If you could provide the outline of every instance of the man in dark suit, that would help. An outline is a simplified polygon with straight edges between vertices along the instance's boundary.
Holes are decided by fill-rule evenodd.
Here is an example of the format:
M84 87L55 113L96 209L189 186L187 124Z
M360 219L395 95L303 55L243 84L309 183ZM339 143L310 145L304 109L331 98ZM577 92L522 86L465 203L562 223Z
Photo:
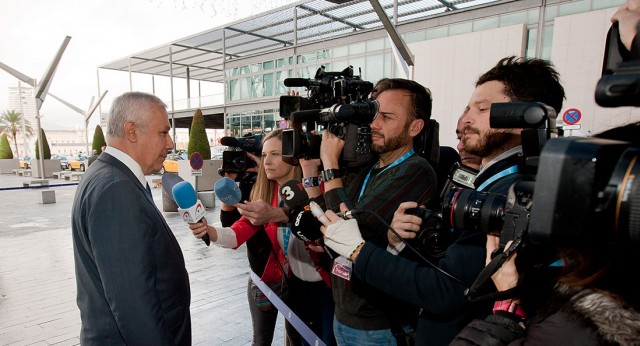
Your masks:
M190 294L189 279L179 244L154 203L144 176L160 169L167 153L174 146L169 134L170 126L165 104L155 96L137 92L128 92L115 99L111 109L107 137L108 147L90 167L78 187L73 205L72 223L77 290L77 303L81 313L81 331L80 340L83 345L191 345Z

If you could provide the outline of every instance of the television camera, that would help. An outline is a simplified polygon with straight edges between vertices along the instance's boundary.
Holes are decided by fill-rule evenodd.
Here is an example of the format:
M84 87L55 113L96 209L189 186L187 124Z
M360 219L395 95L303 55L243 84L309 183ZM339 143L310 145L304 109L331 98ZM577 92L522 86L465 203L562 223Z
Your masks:
M373 84L354 75L352 65L340 72L327 72L323 66L317 71L314 79L294 78L285 79L284 84L288 87L306 87L308 92L308 97L294 96L280 96L280 111L282 117L289 120L292 128L283 131L283 143L282 148L283 160L290 164L297 164L299 158L311 159L319 158L320 150L321 136L310 131L325 129L333 133L345 141L344 149L341 155L341 160L346 167L356 167L368 162L374 157L370 148L371 142L371 135L369 124L378 112L378 102L367 99L373 88Z
M261 156L262 146L262 140L264 136L264 133L254 135L247 135L243 137L234 137L226 136L221 138L220 142L221 144L229 147L229 149L223 152L222 167L219 173L222 175L226 172L240 173L256 166L256 163L246 154L249 152L257 156Z

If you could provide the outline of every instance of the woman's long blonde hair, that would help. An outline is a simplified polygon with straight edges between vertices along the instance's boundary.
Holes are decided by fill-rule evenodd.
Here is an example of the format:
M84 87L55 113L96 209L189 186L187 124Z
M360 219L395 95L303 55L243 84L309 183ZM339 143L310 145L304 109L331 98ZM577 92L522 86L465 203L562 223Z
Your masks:
M250 197L251 201L262 200L270 204L275 193L279 193L279 191L275 191L276 181L268 179L264 168L262 156L261 157L256 181L251 191ZM267 134L262 141L263 146L268 139L276 138L282 141L282 129L275 129ZM293 166L294 174L293 179L301 180L302 175L301 166Z

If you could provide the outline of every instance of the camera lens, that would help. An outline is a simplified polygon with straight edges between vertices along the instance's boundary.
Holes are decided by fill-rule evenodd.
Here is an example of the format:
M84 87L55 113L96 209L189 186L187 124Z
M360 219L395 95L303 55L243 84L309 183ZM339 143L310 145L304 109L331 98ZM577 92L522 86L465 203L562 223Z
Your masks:
M617 186L615 209L615 236L618 240L635 244L640 244L640 164L639 160L640 148L633 147L625 151L615 168L608 186Z
M444 198L443 207L443 217L450 227L455 229L474 230L488 234L499 235L502 229L506 197L502 195L476 191L471 189L454 188L449 191Z

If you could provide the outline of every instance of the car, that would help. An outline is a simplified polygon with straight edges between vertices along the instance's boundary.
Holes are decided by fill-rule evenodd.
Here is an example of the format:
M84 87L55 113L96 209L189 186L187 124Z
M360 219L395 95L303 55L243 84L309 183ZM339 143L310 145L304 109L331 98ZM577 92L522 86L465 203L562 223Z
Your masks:
M30 164L31 158L30 156L26 156L22 158L21 158L19 162L19 165L21 169L28 169L30 168Z
M66 170L69 169L69 160L68 156L64 155L60 155L56 157L60 162L61 168L62 170Z
M160 170L160 174L169 173L177 173L178 171L178 161L183 160L187 160L188 158L186 153L169 153L165 159L164 163L163 161L163 166Z
M85 156L78 156L74 158L69 160L68 159L69 170L74 170L85 171L87 157Z

